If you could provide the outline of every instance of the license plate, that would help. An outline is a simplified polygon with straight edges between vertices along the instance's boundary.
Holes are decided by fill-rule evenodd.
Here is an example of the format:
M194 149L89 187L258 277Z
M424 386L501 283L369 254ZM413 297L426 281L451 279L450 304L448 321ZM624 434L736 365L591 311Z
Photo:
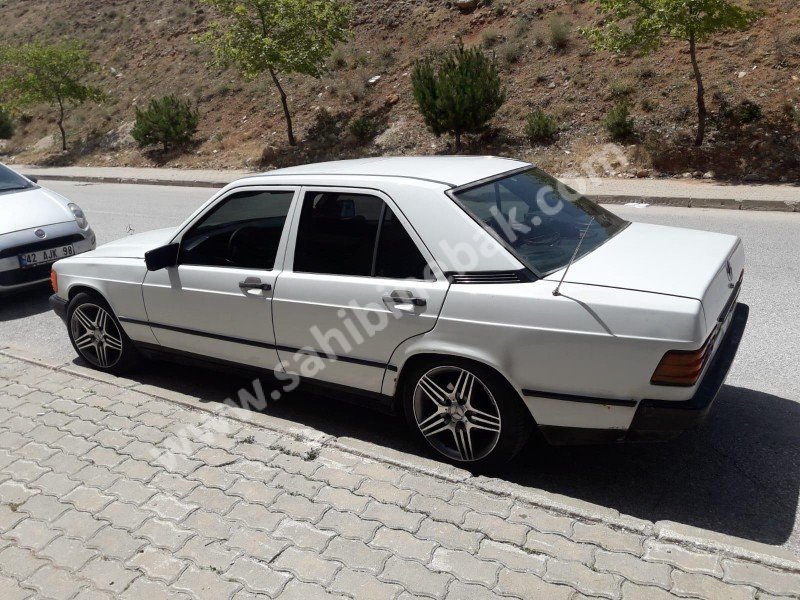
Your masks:
M60 259L75 255L74 248L72 244L23 254L18 256L19 263L21 268L27 268L45 264L52 263Z

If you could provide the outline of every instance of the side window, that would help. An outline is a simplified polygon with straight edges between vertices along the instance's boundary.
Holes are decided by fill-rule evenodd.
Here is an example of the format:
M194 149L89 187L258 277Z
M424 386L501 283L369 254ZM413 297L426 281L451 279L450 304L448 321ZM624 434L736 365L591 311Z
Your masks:
M297 236L294 264L294 270L298 272L369 277L432 279L427 263L402 225L382 199L370 195L324 192L310 192L304 197Z
M430 280L434 279L427 262L402 224L388 206L385 212L378 241L375 268L375 276L389 278Z
M233 194L224 200L191 229L182 239L180 263L188 265L219 266L267 270L273 269L281 236L294 195L294 191L247 191Z
M384 202L376 196L336 193L309 192L304 198L297 236L294 264L295 272L360 276L371 277L375 242Z

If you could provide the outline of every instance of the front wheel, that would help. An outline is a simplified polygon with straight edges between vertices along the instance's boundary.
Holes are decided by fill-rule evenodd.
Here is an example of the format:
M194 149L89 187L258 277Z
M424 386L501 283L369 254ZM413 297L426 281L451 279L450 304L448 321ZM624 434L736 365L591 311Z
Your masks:
M453 464L478 471L505 463L517 454L529 438L532 420L524 404L505 379L488 367L467 360L443 358L429 361L413 366L402 391L404 411L409 425L418 437L442 458Z
M131 369L138 362L138 354L132 342L125 333L108 303L98 295L83 292L76 295L69 304L67 315L67 324L70 340L77 353L95 369L115 374L121 374Z

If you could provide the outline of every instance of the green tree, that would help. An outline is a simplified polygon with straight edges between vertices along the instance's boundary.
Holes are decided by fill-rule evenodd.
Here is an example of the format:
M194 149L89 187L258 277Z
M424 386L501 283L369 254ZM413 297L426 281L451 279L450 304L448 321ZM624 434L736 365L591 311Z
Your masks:
M190 101L181 99L174 95L170 95L151 100L147 109L136 108L136 120L131 135L141 148L153 144L161 144L165 153L171 149L184 146L190 142L197 130L199 119L199 113Z
M744 30L760 16L760 12L750 9L742 0L594 0L606 17L605 24L601 27L583 29L595 47L617 52L633 49L646 53L656 51L667 37L688 42L689 53L697 89L698 129L695 145L701 146L704 140L707 115L704 84L697 57L697 44L718 33L734 30Z
M212 23L208 31L196 38L212 49L217 66L235 65L247 80L253 80L265 73L269 74L280 95L287 128L288 141L292 145L296 144L287 97L278 77L280 72L301 74L319 78L336 44L348 38L352 7L341 0L201 0L214 8L222 18Z
M49 103L56 111L55 121L60 130L63 150L67 150L66 135L64 127L65 110L68 105L78 105L87 102L102 102L105 97L101 90L82 81L86 76L98 70L98 65L92 61L88 52L78 42L67 42L53 45L45 45L36 43L15 47L6 46L0 49L0 92L7 94L16 105L23 107Z
M461 138L464 133L476 133L483 130L505 101L506 96L495 61L478 48L465 49L460 42L457 48L447 53L438 61L430 57L417 61L414 66L411 78L414 97L426 124L438 136L448 132L454 135L456 148L461 149Z
M4 140L11 139L14 133L14 126L10 112L0 103L0 140Z

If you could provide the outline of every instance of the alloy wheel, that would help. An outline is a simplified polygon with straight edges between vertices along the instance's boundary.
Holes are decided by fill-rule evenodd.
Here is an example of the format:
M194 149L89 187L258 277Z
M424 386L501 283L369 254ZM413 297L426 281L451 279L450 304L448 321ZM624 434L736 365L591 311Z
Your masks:
M96 366L107 369L114 366L121 358L123 350L123 342L121 333L109 312L102 307L92 303L83 303L73 311L70 323L70 331L75 345L84 359Z
M432 447L450 459L463 462L479 461L489 455L497 444L501 431L501 421L499 408L491 391L477 376L464 368L453 366L439 366L429 370L418 380L413 397L413 413L419 430Z

